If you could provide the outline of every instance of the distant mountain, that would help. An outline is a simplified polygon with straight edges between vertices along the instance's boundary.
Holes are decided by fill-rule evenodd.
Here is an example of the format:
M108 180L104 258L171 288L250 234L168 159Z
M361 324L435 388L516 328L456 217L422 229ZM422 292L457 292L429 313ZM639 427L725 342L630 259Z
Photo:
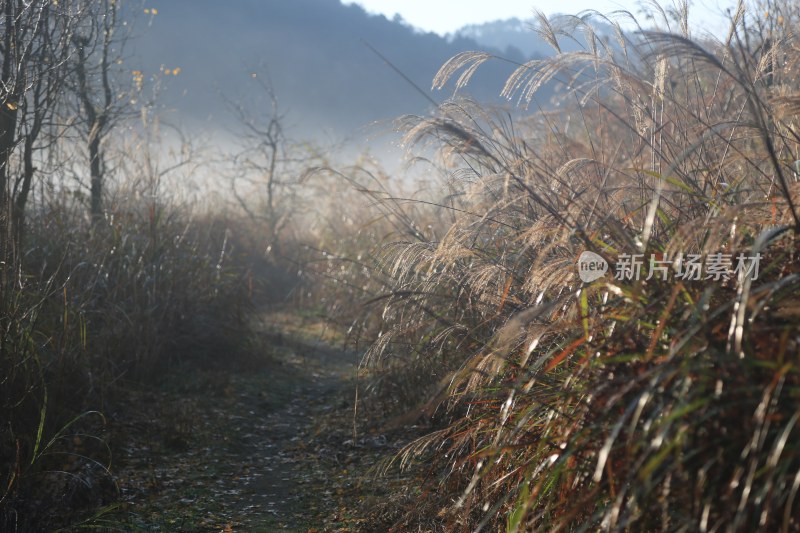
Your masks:
M165 76L167 84L164 100L181 122L211 129L227 128L231 123L230 113L224 103L225 99L257 102L257 92L250 74L269 75L279 102L299 135L345 135L370 122L389 119L408 113L425 113L431 104L413 87L371 50L370 45L423 92L438 102L450 96L453 91L430 91L432 80L439 67L449 58L461 51L488 48L467 35L444 38L432 33L422 33L401 21L368 14L358 5L345 5L336 0L147 0L148 28L137 22L140 36L132 45L129 65L148 74L179 68L179 76ZM498 102L503 83L514 66L500 62L490 62L480 69L468 89L476 99ZM502 51L513 60L523 60L521 52Z
M515 51L527 57L543 56L552 54L552 47L545 42L534 30L535 24L533 20L522 20L517 18L493 21L481 24L474 24L463 27L450 37L454 41L458 39L470 39L485 47L490 47L504 52L509 51Z
M538 21L532 18L525 20L517 18L513 18L479 24L467 25L448 37L453 42L460 40L472 40L483 46L503 51L509 54L521 54L528 58L537 57L547 57L554 53L554 48L537 33ZM559 44L565 52L577 50L585 45L585 40L579 31L576 35L577 40L565 38L559 39ZM613 27L594 18L592 25L602 35L610 37L613 33ZM552 19L557 20L565 15L557 15Z

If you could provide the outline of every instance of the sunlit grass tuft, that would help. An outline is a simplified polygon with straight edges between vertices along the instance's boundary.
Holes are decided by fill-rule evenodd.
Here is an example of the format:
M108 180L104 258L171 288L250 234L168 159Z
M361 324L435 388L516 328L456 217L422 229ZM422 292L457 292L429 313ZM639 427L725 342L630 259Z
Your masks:
M425 214L387 194L368 193L394 227L370 272L371 345L375 400L396 408L417 404L408 422L436 415L442 429L408 446L397 462L429 460L438 474L438 523L443 529L572 530L796 530L800 460L797 447L798 333L798 194L796 160L800 159L800 137L796 128L797 42L782 21L796 19L796 8L774 6L782 23L769 27L738 12L727 42L692 40L682 11L674 18L662 13L664 31L640 32L633 38L615 26L610 39L594 29L586 17L539 25L557 51L553 57L521 66L506 83L505 94L534 107L538 89L549 83L563 84L560 108L513 120L463 100L444 103L433 117L406 117L407 142L438 148L449 175L448 196ZM679 279L690 253L706 263L720 253L732 258L731 275L718 279ZM612 267L605 277L588 284L578 279L576 262L584 250L601 255ZM486 55L461 55L444 66L436 83L461 74L462 85ZM636 253L644 257L641 276L616 279L614 266ZM758 278L732 273L740 257L761 257ZM558 43L580 32L584 50L563 53ZM666 270L650 275L650 257L665 262ZM403 528L422 518L411 509Z

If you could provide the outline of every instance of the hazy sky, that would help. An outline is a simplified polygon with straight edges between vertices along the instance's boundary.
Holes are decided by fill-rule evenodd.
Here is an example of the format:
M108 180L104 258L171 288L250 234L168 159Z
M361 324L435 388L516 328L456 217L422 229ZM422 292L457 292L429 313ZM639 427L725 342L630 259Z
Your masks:
M514 17L529 18L536 7L547 14L561 13L574 14L587 9L593 9L605 13L625 8L636 15L642 2L635 0L493 0L351 0L344 3L358 3L370 12L383 14L390 18L398 13L409 23L419 28L443 34L453 31L467 24L484 22ZM725 27L722 15L726 10L735 6L735 0L696 0L690 3L690 17L698 29L714 30ZM660 2L664 5L672 5L671 0Z

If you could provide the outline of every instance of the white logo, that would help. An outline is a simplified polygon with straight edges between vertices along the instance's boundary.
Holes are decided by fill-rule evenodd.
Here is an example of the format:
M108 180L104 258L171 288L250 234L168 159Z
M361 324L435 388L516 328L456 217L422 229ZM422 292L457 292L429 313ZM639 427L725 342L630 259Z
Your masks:
M586 283L590 283L604 276L608 270L609 266L606 260L596 253L589 251L584 251L580 256L578 260L578 273L581 280Z

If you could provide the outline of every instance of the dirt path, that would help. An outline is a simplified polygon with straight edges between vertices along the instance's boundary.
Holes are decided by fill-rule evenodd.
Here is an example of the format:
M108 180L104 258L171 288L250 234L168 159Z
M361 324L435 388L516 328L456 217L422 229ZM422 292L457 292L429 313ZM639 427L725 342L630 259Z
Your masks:
M374 486L370 468L396 451L400 444L379 434L353 439L352 420L357 356L319 343L294 339L273 347L272 363L256 371L218 372L188 371L177 375L158 390L132 392L133 417L129 413L114 431L124 447L123 462L115 467L123 493L122 513L127 527L134 530L159 531L352 531L373 529L356 511L372 498L380 498L381 490Z

